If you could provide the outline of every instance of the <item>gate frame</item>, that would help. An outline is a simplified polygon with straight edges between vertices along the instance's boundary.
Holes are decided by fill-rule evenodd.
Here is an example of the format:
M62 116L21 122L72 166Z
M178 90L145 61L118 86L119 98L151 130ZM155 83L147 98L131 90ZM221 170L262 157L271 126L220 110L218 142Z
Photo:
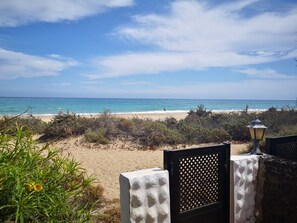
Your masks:
M228 223L230 219L230 142L221 144L210 146L176 150L163 150L163 159L164 169L167 169L169 173L170 189L170 199L171 221L174 222L179 218L186 218L187 214L194 210L193 214L197 215L209 212L216 209L222 209L223 213L222 214L225 220L221 221ZM223 185L224 191L223 189L223 194L219 194L219 198L221 201L216 204L205 205L201 207L190 210L180 213L179 208L179 185L175 184L175 181L178 181L179 175L179 167L178 162L173 162L178 160L179 158L188 157L196 157L200 155L219 154L219 166L224 165L224 171L219 172L219 176L223 175L224 176L219 178L219 185ZM177 176L173 175L175 170L177 170ZM210 210L209 207L214 205L214 209ZM178 154L182 155L178 158L176 157ZM178 196L174 196L177 192Z

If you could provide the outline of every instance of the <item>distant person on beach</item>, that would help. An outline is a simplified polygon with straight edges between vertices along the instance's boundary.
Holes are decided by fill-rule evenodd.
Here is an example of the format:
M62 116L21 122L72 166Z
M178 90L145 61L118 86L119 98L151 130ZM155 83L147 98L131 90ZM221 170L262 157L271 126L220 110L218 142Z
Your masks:
M163 111L166 111L166 108L164 106Z

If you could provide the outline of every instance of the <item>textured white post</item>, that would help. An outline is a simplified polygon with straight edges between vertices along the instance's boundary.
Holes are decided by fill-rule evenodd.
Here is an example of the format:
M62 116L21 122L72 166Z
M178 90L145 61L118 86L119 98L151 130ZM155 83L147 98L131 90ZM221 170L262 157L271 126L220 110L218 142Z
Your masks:
M149 169L123 173L120 174L120 192L121 214L121 222L124 223L170 223L170 206L169 183L169 178L168 171L157 168L152 168L154 169Z
M257 177L259 166L259 155L242 155L240 156L231 156L230 168L231 174L230 181L230 217L231 223L254 223L256 219L255 218L255 200L257 184Z

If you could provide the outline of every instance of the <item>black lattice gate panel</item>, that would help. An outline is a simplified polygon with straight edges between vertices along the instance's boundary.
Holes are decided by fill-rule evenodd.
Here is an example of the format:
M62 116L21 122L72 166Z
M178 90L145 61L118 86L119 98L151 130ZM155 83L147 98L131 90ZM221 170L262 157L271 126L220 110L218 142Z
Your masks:
M266 138L266 152L269 154L282 158L294 161L297 161L297 135L293 136L290 136L274 138Z
M171 220L174 223L208 222L209 223L214 222L216 223L229 221L229 173L230 151L230 144L224 144L215 146L191 149L187 149L171 151L164 151L164 166L170 173L170 178Z
M197 208L209 204L214 203L219 201L219 187L218 183L219 175L219 154L208 154L210 155L205 155L187 158L183 158L179 160L180 180L179 178L180 196L180 212L182 212Z

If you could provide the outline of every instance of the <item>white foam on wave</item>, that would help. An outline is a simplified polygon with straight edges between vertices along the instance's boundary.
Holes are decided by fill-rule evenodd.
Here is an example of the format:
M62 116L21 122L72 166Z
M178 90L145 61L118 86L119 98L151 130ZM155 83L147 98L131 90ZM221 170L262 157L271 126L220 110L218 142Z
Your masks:
M138 115L144 114L142 115L149 114L147 115L153 114L151 115L158 114L166 114L183 113L187 113L190 111L188 110L167 110L165 111L161 110L157 110L155 111L146 111L128 112L111 112L112 115L135 115L140 114ZM244 110L230 109L228 110L206 110L215 113L228 113L237 112L241 112ZM72 112L68 114L74 114L82 116L95 116L103 114L103 112L93 113L78 113ZM45 117L48 116L55 116L59 114L57 113L53 114L49 113L45 114L33 114L32 115L37 116ZM248 112L263 112L269 110L267 109L249 109ZM24 114L23 114L24 116L32 114ZM193 110L194 112L196 111L194 110ZM66 114L68 113L63 113Z
M227 113L238 112L242 112L245 110L239 109L241 110L235 109L231 109L227 110L208 110L214 113ZM248 109L248 112L263 112L269 110L267 109Z
M186 110L171 110L173 111L169 110L163 111L162 109L161 111L159 110L157 111L149 111L133 112L121 112L111 113L114 114L124 114L122 115L129 114L166 114L181 113L190 112Z

